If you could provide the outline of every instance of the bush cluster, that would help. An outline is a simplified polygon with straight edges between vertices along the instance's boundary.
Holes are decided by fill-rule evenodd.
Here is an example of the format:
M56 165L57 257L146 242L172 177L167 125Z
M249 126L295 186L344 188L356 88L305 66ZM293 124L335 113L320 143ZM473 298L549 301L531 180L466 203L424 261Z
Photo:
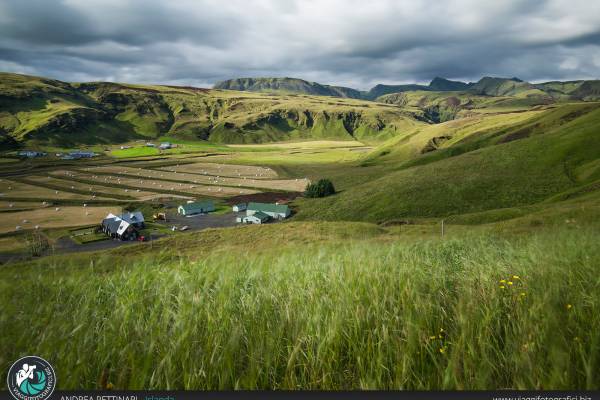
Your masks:
M335 189L333 183L328 179L319 179L316 183L312 183L308 184L305 190L305 196L312 198L318 198L325 197L330 195L335 194Z

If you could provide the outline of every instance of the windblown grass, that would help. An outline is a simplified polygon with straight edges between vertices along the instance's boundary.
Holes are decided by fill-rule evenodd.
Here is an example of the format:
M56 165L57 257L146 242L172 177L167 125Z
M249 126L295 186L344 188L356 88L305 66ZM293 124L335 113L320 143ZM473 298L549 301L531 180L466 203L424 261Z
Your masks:
M597 227L574 231L563 230L506 241L492 235L416 243L357 240L285 247L242 257L245 249L214 252L197 261L181 258L171 250L136 260L111 256L46 259L34 264L5 267L0 279L0 298L3 308L0 318L0 367L5 368L22 354L37 354L47 359L56 367L60 389L96 388L103 373L116 388L143 389L259 389L369 389L489 389L494 388L599 389L600 377L600 293Z

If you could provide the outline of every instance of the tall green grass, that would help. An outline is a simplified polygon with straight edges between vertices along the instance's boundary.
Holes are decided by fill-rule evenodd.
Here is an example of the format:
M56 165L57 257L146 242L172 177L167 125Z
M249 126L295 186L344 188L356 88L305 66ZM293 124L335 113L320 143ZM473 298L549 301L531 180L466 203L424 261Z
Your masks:
M445 241L411 242L366 240L287 246L244 256L249 248L216 252L194 261L169 250L136 260L111 256L45 259L37 263L4 267L0 276L0 349L0 368L6 368L21 355L36 354L50 360L58 374L58 386L63 389L99 387L111 382L116 388L143 389L262 389L488 389L493 388L600 389L600 257L596 227L577 231L562 230L507 241L494 236L467 237Z

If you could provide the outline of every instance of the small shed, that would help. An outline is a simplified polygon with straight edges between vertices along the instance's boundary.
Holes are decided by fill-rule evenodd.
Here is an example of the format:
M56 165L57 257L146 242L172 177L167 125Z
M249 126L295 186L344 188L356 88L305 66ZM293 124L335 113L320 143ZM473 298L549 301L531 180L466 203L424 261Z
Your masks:
M245 203L239 203L241 204L237 204L232 207L232 211L234 212L238 212L245 211L247 207L247 204Z
M192 202L180 205L178 208L178 214L186 216L206 213L214 211L215 209L214 203L211 201L199 201L197 202Z

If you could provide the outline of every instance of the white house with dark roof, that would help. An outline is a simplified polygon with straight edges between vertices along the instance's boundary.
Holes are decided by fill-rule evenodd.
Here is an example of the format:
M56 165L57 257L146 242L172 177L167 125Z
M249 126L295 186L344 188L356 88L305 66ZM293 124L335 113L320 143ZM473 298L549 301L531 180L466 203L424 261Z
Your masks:
M139 211L132 212L126 212L118 216L110 213L107 216L101 223L102 231L110 237L122 240L136 240L139 235L138 229L144 228L144 219L143 214Z

